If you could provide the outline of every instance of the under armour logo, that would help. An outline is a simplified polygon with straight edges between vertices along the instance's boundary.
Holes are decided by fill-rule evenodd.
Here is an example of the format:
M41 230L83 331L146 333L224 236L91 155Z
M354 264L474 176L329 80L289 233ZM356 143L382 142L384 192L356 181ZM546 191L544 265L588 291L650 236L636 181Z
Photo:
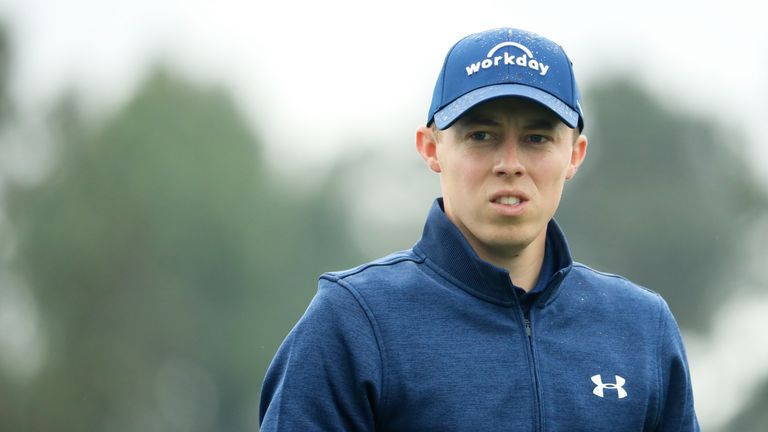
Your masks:
M602 398L604 397L604 389L613 389L617 390L619 399L624 398L628 396L627 391L623 387L626 381L622 376L615 375L616 383L603 383L602 380L601 375L595 375L591 377L592 382L596 384L596 386L593 391L593 394Z

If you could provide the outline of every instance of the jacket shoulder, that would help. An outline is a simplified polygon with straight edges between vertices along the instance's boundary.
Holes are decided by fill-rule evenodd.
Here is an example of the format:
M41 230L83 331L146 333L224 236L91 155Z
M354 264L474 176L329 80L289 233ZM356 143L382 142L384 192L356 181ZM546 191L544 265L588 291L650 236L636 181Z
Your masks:
M392 253L383 257L346 270L333 271L324 273L320 278L335 281L348 280L346 281L355 282L370 277L374 277L381 274L388 276L403 269L403 265L423 263L424 259L414 253L412 249Z
M579 263L574 263L572 271L570 275L572 283L580 287L581 289L593 292L609 300L619 301L624 300L630 300L634 302L641 302L656 306L664 302L661 296L653 290L632 281L623 276L596 270L586 265Z
M403 250L369 262L350 269L324 273L320 278L320 285L339 285L354 293L358 293L370 299L385 296L392 300L397 297L396 292L407 292L419 279L421 272L418 268L425 260L411 250Z

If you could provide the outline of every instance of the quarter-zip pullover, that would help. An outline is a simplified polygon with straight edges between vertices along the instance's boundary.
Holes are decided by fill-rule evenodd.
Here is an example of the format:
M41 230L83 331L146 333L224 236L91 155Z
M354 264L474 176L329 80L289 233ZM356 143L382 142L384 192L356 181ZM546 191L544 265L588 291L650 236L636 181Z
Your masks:
M618 276L601 273L573 261L565 237L554 219L548 224L546 258L537 288L522 298L517 294L507 271L480 259L455 225L446 217L438 198L430 211L421 240L412 248L350 270L324 274L312 303L279 349L267 373L262 390L260 411L262 431L591 431L698 431L687 361L677 325L666 303L659 295ZM532 294L533 302L520 301Z

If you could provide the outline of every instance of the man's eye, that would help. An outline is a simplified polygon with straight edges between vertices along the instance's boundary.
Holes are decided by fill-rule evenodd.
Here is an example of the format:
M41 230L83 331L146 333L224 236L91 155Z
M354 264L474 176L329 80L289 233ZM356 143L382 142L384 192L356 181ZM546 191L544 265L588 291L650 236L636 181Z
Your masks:
M529 141L536 144L545 142L549 139L545 136L541 135L530 135L528 138Z
M485 132L479 131L480 132L475 132L470 135L470 138L477 141L485 141L489 140L493 137L492 136L489 132Z

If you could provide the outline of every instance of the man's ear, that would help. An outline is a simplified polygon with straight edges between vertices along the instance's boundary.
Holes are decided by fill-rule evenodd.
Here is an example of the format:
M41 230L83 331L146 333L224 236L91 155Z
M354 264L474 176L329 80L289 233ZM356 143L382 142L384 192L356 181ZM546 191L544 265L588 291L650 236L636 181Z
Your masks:
M566 176L566 180L572 179L575 175L578 169L583 162L586 155L587 145L588 147L588 141L586 135L579 135L576 141L573 145L570 163Z
M437 154L437 137L435 132L432 128L422 125L416 130L416 148L418 152L422 157L430 169L436 173L440 173L441 169Z

